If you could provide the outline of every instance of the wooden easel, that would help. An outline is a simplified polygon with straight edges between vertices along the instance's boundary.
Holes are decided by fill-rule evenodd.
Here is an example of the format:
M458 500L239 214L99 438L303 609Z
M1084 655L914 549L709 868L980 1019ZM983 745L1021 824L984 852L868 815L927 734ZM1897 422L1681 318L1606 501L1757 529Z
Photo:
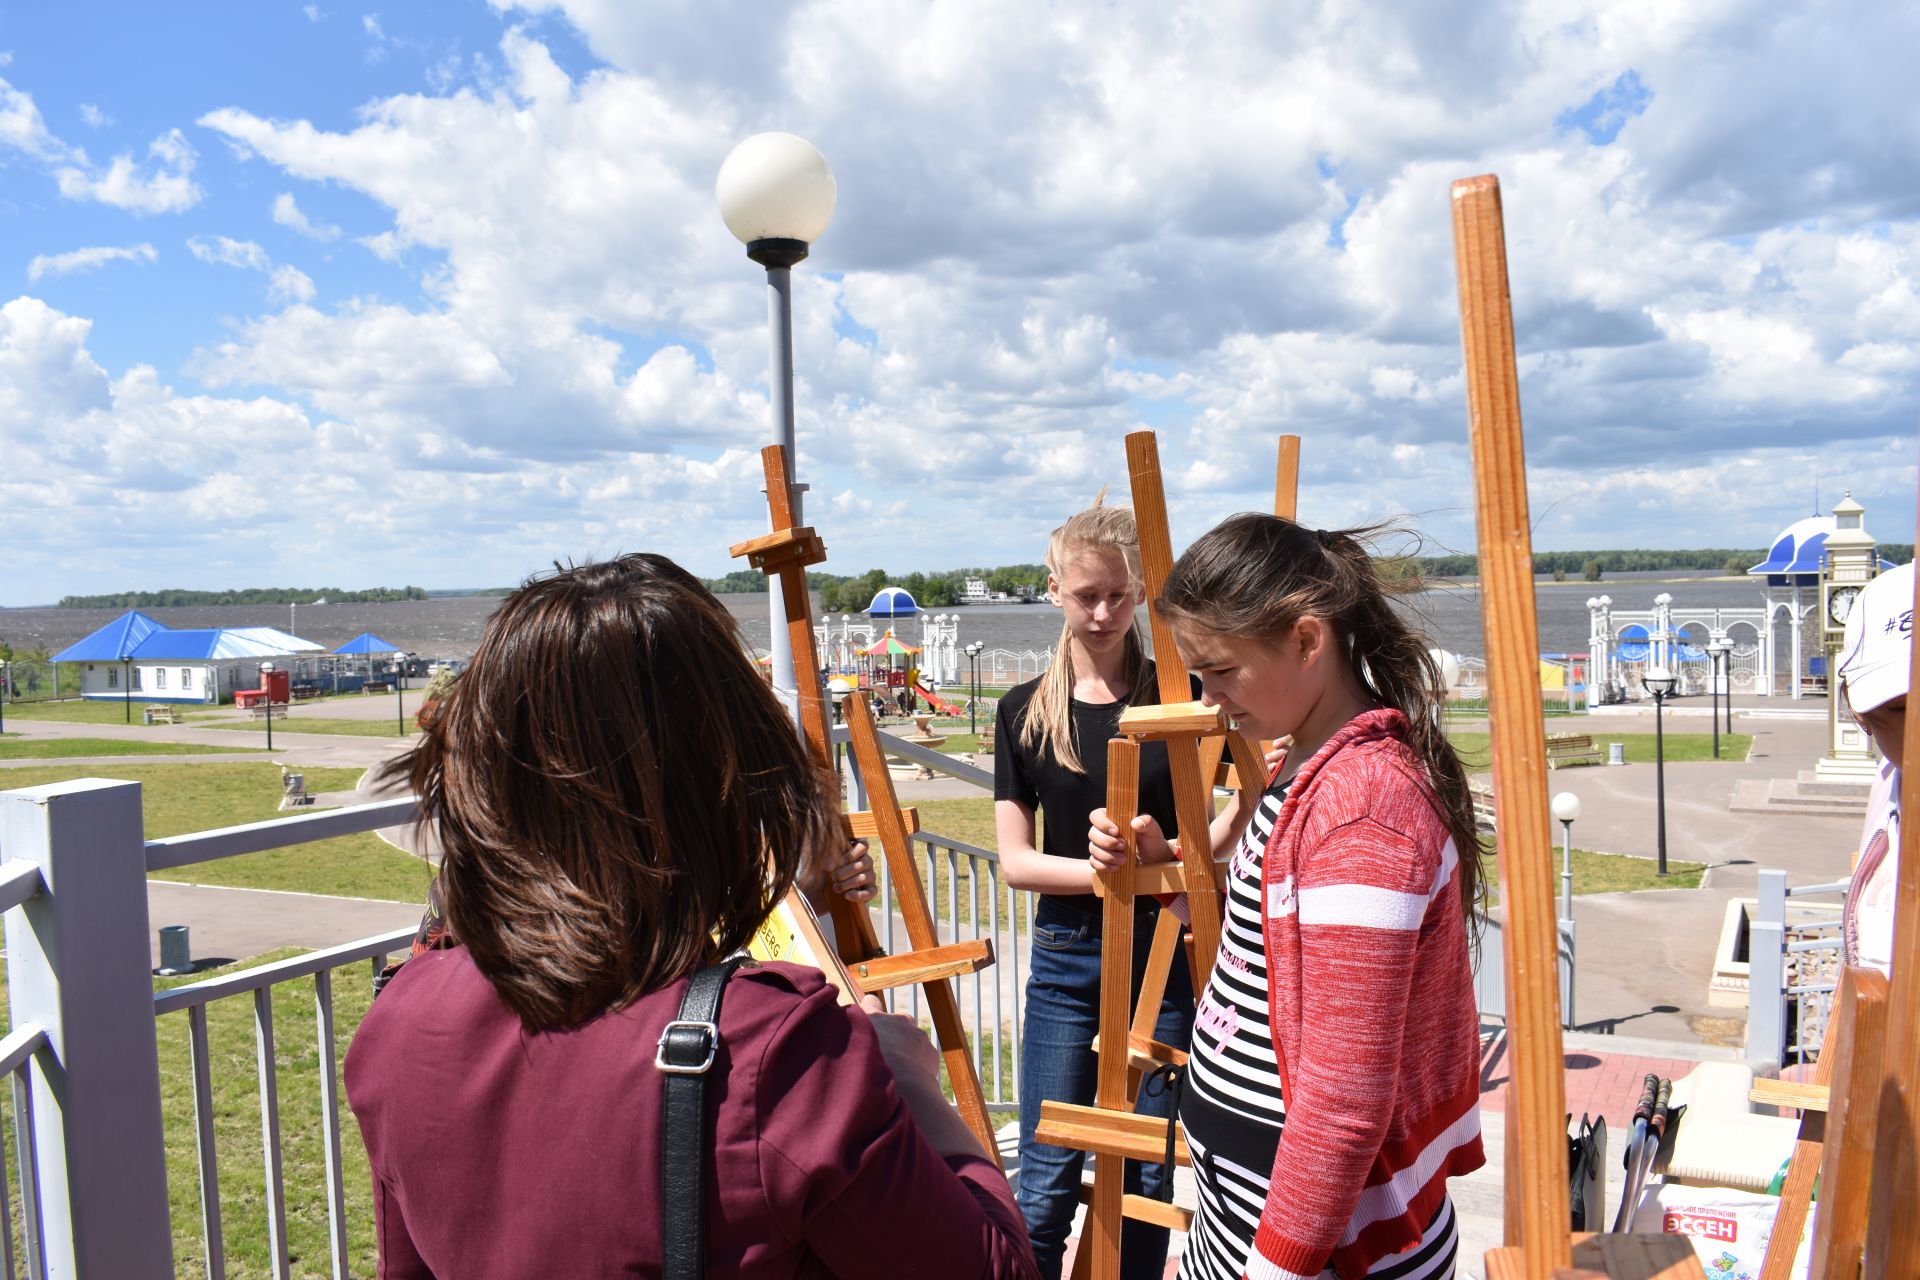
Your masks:
M1487 1280L1532 1280L1577 1275L1576 1266L1618 1280L1684 1280L1705 1275L1687 1240L1676 1236L1596 1235L1576 1247L1569 1228L1565 1082L1560 1021L1543 709L1538 682L1538 645L1524 453L1498 178L1488 174L1452 184L1453 221L1475 476L1481 602L1486 642L1501 902L1506 905L1506 981L1513 1084L1507 1113L1506 1244L1486 1254Z
M793 939L791 954L797 961L810 953L837 986L836 970L847 975L856 990L840 989L855 998L909 985L920 986L926 997L958 1110L991 1159L1000 1164L997 1144L950 980L993 964L992 942L986 938L940 945L925 889L911 851L911 834L919 828L917 811L900 809L865 694L849 694L844 704L855 761L868 785L869 810L843 815L846 837L880 842L912 950L889 957L879 946L869 909L835 894L830 905L839 964L820 963L827 950L816 927L808 931L813 912L796 892L777 914L781 937ZM732 546L730 554L779 579L795 672L802 734L819 767L831 775L833 761L827 706L821 687L806 568L826 560L825 545L812 528L793 525L789 475L782 446L762 449L772 533Z
M1221 712L1194 701L1169 621L1150 612L1160 704L1130 707L1121 714L1120 736L1109 743L1107 809L1126 839L1130 861L1118 871L1096 875L1095 886L1103 901L1099 1058L1093 1107L1043 1100L1037 1138L1045 1143L1092 1152L1096 1161L1087 1217L1074 1274L1108 1280L1118 1276L1121 1224L1128 1216L1184 1232L1190 1225L1190 1211L1124 1192L1124 1160L1164 1161L1169 1124L1174 1125L1175 1164L1190 1163L1175 1122L1132 1111L1141 1069L1185 1057L1150 1038L1179 934L1178 920L1163 912L1137 1010L1130 1010L1135 899L1142 893L1187 893L1192 937L1189 969L1195 995L1205 989L1219 946L1222 913L1221 866L1212 858L1209 837L1212 789L1221 752L1202 753L1209 739L1222 738L1242 778L1262 778L1260 753L1243 735L1230 731ZM1205 852L1178 863L1139 867L1130 822L1138 810L1138 763L1141 746L1150 740L1166 742L1181 840ZM1159 596L1173 564L1156 440L1149 431L1126 436L1134 512L1149 597Z

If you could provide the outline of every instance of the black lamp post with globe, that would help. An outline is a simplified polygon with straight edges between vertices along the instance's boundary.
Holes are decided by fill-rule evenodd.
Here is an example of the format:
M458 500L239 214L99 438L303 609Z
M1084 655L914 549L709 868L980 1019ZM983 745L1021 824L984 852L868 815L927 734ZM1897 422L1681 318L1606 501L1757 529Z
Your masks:
M1664 799L1664 763L1663 708L1665 699L1674 691L1676 679L1670 670L1664 667L1651 667L1643 677L1643 685L1654 699L1656 707L1656 791L1658 854L1657 874L1664 878L1668 873L1666 817Z

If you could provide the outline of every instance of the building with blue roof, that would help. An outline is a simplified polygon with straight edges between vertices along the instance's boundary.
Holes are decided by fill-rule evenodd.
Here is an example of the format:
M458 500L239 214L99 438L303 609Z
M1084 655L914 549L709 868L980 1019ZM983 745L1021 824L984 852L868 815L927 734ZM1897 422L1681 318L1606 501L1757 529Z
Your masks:
M1776 633L1785 638L1788 649L1785 670L1793 673L1787 692L1797 700L1811 683L1827 680L1825 656L1818 651L1821 628L1813 615L1818 607L1821 575L1826 566L1828 538L1842 528L1864 532L1861 521L1865 509L1847 492L1829 515L1810 516L1793 522L1775 537L1765 558L1748 569L1748 576L1765 580L1769 642ZM1880 572L1895 567L1891 561L1875 555Z
M172 629L143 613L131 611L54 655L52 662L76 664L81 669L80 696L91 699L139 699L146 702L217 703L230 700L234 690L259 687L260 664L324 652L323 646L272 627Z

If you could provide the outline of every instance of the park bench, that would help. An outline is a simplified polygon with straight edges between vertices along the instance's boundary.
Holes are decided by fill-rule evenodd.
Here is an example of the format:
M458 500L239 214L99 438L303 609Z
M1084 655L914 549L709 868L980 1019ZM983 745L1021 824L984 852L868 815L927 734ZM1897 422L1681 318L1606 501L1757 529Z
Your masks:
M306 684L291 685L289 692L292 701L299 702L317 700L321 694L318 685Z
M976 754L993 754L995 750L996 728L996 720L990 717L980 733L976 750Z
M247 708L249 718L255 721L270 718L287 719L288 709L286 704L278 703L257 703Z
M1604 763L1605 755L1594 743L1589 735L1565 733L1548 733L1546 737L1546 756L1549 769L1568 765L1599 764Z
M379 693L383 694L391 691L391 684L387 681L367 681L361 687L361 692L365 695Z
M146 706L144 712L145 723L149 725L156 724L167 724L171 725L180 723L174 708L171 704L156 704Z

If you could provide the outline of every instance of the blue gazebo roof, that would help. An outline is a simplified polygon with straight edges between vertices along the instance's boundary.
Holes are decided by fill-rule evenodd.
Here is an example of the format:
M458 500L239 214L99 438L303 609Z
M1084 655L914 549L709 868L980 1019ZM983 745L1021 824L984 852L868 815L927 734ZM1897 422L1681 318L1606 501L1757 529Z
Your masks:
M867 610L870 617L880 617L893 618L915 616L920 610L910 593L899 587L885 587L875 595Z
M404 652L403 648L386 641L371 632L364 632L339 647L333 653L340 655L390 654Z

